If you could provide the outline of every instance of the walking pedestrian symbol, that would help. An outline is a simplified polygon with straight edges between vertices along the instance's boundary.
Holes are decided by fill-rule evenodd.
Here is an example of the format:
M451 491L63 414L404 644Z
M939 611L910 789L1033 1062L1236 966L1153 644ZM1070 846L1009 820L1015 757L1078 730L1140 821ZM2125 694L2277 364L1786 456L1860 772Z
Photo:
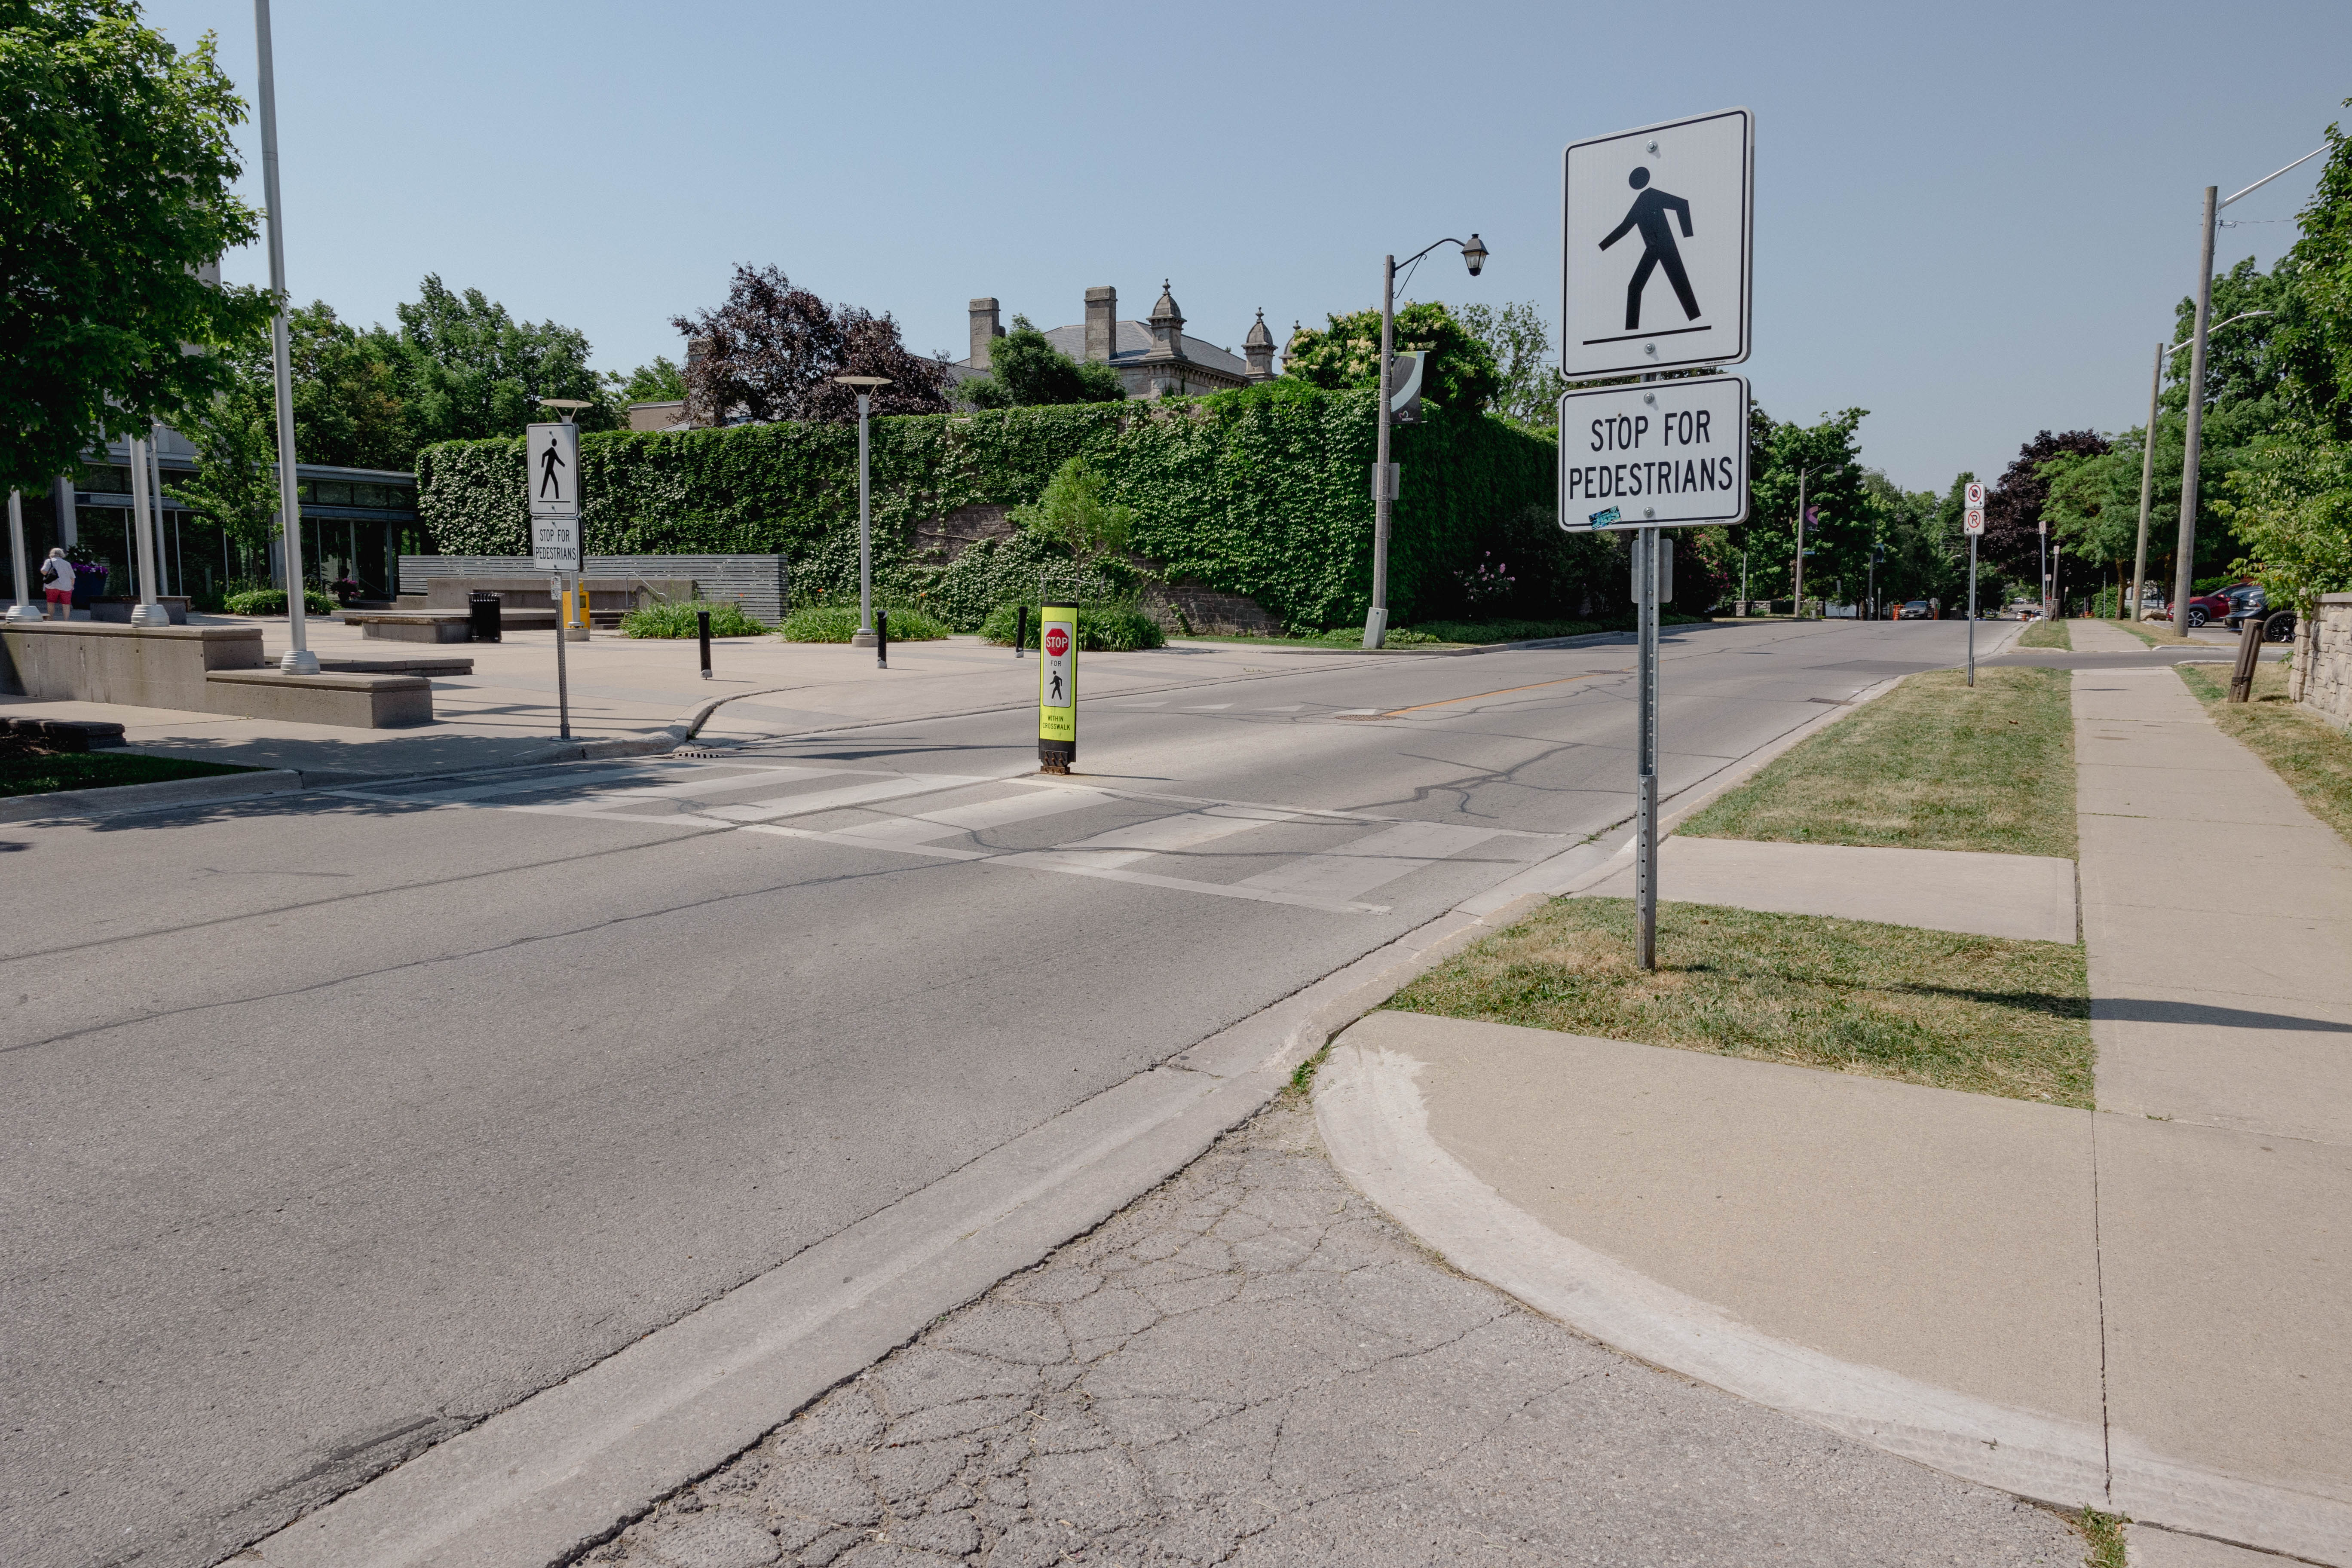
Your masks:
M1740 362L1750 353L1753 120L1745 110L1729 110L1571 142L1563 153L1561 372L1570 382Z
M1628 332L1639 330L1643 289L1654 270L1663 268L1688 320L1696 321L1701 312L1681 256L1670 217L1678 218L1682 237L1695 237L1689 202L1652 186L1650 169L1636 166L1628 176L1628 183L1638 194L1621 224L1598 243L1604 252L1638 227L1644 247L1627 289L1624 326Z
M560 500L564 495L564 486L557 469L566 467L559 448L560 439L551 432L548 444L541 458L541 478L538 491L538 499Z

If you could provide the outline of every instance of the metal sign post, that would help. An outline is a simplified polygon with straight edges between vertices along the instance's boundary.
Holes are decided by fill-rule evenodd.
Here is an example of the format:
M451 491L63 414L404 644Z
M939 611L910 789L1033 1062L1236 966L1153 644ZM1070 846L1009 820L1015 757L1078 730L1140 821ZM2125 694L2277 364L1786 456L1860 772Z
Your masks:
M1748 517L1749 388L1744 376L1722 375L1569 392L1560 398L1560 525L1565 531L1630 531L1638 632L1635 835L1636 958L1641 968L1655 969L1656 854L1660 722L1659 624L1661 601L1670 595L1668 525L1738 523Z
M1978 615L1977 585L1979 540L1985 528L1985 486L1980 482L1971 481L1966 486L1964 524L1969 545L1969 578L1968 620L1968 686L1975 686L1974 626Z
M1563 153L1562 372L1570 381L1742 362L1749 355L1753 210L1753 115L1742 108L1570 143ZM1659 617L1664 526L1745 521L1748 511L1748 388L1744 377L1724 375L1571 391L1560 398L1559 525L1565 530L1631 530L1638 620L1635 864L1638 964L1655 969L1656 847L1660 725Z
M1076 755L1076 684L1077 645L1076 610L1073 607L1048 605L1040 611L1039 712L1039 754L1042 773L1067 774Z
M579 434L577 425L568 422L529 425L526 437L527 482L530 496L534 563L551 574L551 598L557 606L556 649L559 703L559 738L570 740L565 645L568 640L568 597L583 569L580 521Z

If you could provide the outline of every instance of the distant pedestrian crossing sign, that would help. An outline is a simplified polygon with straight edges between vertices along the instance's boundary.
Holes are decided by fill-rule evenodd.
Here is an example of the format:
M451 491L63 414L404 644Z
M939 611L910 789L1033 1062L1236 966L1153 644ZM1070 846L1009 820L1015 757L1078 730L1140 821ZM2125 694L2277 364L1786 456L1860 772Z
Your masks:
M1570 380L1746 361L1749 354L1752 229L1753 121L1748 110L1736 109L1571 143L1564 153L1562 370Z
M526 438L526 480L530 501L534 563L541 570L578 574L581 568L579 452L576 425L548 423L529 425Z

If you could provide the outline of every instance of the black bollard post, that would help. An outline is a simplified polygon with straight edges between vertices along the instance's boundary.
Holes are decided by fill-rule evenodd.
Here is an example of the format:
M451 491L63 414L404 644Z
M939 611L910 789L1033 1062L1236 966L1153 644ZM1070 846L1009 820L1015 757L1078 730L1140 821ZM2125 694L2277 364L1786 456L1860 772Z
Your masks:
M887 611L877 608L874 615L877 668L887 668L888 641Z
M1028 609L1024 605L1018 607L1016 617L1016 633L1014 640L1016 658L1025 657L1025 645L1028 618Z
M697 615L699 646L701 679L712 679L712 668L710 645L710 616L708 610L698 610Z

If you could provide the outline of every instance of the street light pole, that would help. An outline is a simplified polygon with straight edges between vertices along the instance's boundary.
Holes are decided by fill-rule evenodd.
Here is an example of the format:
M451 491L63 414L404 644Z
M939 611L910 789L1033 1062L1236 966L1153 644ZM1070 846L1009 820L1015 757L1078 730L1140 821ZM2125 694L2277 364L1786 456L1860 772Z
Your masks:
M2192 592L2202 422L2218 189L2209 185L2204 192L2198 279L2188 392L2182 487L2175 575L2175 635L2186 636L2187 607Z
M1392 254L1383 258L1381 341L1379 353L1376 459L1371 484L1375 507L1371 598L1361 645L1370 651L1384 646L1388 612L1388 554L1396 488L1391 458L1391 369L1393 349L1394 282L1399 267ZM1479 276L1488 254L1476 230L1466 242L1449 237L1435 241L1407 259L1408 268L1442 244L1459 246L1471 276Z
M1393 287L1396 267L1393 254L1384 256L1381 334L1379 351L1376 458L1373 479L1375 520L1370 605L1361 644L1368 651L1384 647L1388 609L1387 588L1387 561L1391 522L1391 499L1390 373L1393 338Z
M854 647L871 647L877 645L871 595L869 426L871 397L876 389L891 384L890 379L872 376L844 375L834 377L835 383L854 388L857 395L860 595L860 624L851 641Z
M305 591L290 376L290 352L274 86L274 68L269 0L255 0L257 51L257 116L261 146L271 292L277 306L271 331L279 477L280 509L291 645L278 665L283 672L300 675L320 674L319 661L307 647Z
M2144 431L2143 469L2139 497L2137 537L2132 582L2130 607L2126 617L2136 623L2142 619L2143 584L2146 573L2148 525L2151 501L2154 451L2158 417L2161 378L2168 353L2165 344L2157 345L2151 385L2148 417Z
M2204 193L2183 463L2183 483L2175 578L2173 634L2185 637L2188 602L2192 593L2200 449L2211 290L2213 252L2218 212L2327 150L2324 145L2223 199L2217 199L2218 187L2208 186Z
M14 574L15 602L5 619L15 623L45 619L46 610L35 610L29 597L31 578L28 573L22 514L20 491L11 488L7 505L11 551Z

